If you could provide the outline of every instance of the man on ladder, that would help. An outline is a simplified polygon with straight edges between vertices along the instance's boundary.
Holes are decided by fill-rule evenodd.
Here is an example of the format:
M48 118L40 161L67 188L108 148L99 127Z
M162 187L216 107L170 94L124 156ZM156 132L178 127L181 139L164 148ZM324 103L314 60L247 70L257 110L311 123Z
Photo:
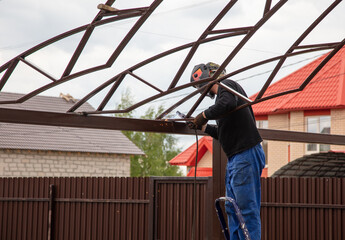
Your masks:
M217 95L215 103L206 110L197 115L190 126L191 128L201 130L219 141L228 159L226 170L225 185L226 196L234 200L237 204L242 214L250 235L250 239L255 240L261 239L261 227L260 212L261 190L260 179L262 171L265 165L265 156L261 144L262 139L257 129L255 120L252 108L249 106L233 112L229 114L229 112L246 103L243 99L247 97L245 92L237 82L229 79L224 79L218 84L213 85L208 94L211 97ZM231 240L242 239L248 239L244 235L234 209L233 205L230 201L226 201L225 207L228 217L228 222ZM192 71L191 82L193 82L210 77L218 70L219 65L214 63L196 65ZM216 120L217 125L213 125L207 124L208 120ZM196 85L197 89L209 83L205 83ZM226 74L224 70L220 76Z

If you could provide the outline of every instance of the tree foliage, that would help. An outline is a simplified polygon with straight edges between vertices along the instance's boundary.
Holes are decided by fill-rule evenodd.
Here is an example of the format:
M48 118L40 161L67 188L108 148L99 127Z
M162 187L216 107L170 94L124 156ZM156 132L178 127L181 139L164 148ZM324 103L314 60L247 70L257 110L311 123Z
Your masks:
M177 139L173 135L151 132L143 132L123 131L124 136L125 135L145 153L145 155L136 155L131 157L131 177L158 176L180 176L181 174L178 166L172 166L167 162L178 154L181 150L176 147L177 143ZM133 98L129 89L127 89L122 95L120 104L117 105L117 109L123 109L127 108L133 104ZM159 114L163 112L163 107L159 105L158 109L151 107L149 107L141 118L146 119L152 119ZM117 117L133 117L133 112L116 114Z

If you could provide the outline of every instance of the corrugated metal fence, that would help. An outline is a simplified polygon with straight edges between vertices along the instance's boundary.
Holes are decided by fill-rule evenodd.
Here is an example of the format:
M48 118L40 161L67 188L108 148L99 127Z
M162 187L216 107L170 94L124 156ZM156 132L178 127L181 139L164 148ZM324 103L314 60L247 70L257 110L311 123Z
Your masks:
M195 191L196 201L194 205L194 185L193 178L188 178L183 180L178 178L169 178L163 179L156 178L155 183L155 190L156 196L154 204L156 210L155 213L155 234L153 239L162 239L167 240L171 239L186 240L194 239L193 237L195 234L196 239L207 239L210 233L208 230L206 223L206 216L209 209L213 209L212 205L209 204L211 198L210 188L208 184L208 178L199 178ZM197 214L193 214L194 210ZM192 220L194 216L196 220Z
M30 239L34 240L45 239L71 239L75 240L80 239L105 239L190 239L192 221L193 191L193 178L187 178L58 178L0 178L0 240L19 239ZM196 202L198 210L197 217L199 225L199 218L205 219L204 213L206 193L208 178L198 179L196 193L198 197ZM204 224L197 228L197 236L204 236Z
M193 178L0 178L0 239L6 239L139 239L190 239L193 234L193 215L194 203ZM262 180L262 239L345 239L345 179L327 178L268 178ZM195 232L196 239L211 239L212 224L210 215L214 211L210 178L197 178Z
M149 184L149 179L121 178L12 178L0 180L0 196L1 206L0 231L1 239L144 239L149 228L147 218L149 211L149 196L148 192Z
M262 228L262 239L284 239L337 240L341 240L345 239L345 178L268 178L262 180L262 206L261 210Z

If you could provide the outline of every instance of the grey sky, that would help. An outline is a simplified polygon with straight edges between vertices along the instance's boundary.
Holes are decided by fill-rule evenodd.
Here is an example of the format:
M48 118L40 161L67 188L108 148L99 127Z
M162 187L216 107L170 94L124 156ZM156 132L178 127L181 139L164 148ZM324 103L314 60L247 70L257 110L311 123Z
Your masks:
M228 1L220 0L164 0L131 41L111 68L81 77L42 93L46 95L58 96L60 92L69 93L76 98L81 98L120 71L156 54L174 47L196 40ZM35 45L61 33L91 22L98 11L97 5L102 2L94 0L61 0L52 2L40 0L1 0L0 5L0 65ZM296 39L333 0L290 0L261 28L227 67L228 71L236 69L261 60L283 54ZM76 67L75 71L104 63L127 31L133 24L135 20L125 20L97 28L89 42ZM44 49L28 57L28 59L56 77L61 75L81 36L78 34ZM345 6L343 1L313 32L302 44L306 44L342 41L345 35ZM262 15L265 1L251 0L240 0L215 29L242 27L254 25ZM138 75L163 89L167 88L187 51L182 51L143 68L137 71ZM206 44L200 47L181 79L180 84L189 82L191 68L198 63L211 61L222 62L242 38L236 37ZM2 91L27 93L48 82L39 74L20 64ZM269 64L240 75L233 77L239 81L250 96L259 90L268 76L266 72L272 70L274 64ZM311 61L324 52L315 52L308 55L298 56L287 61L286 66L276 78L277 80ZM119 91L129 87L138 101L156 93L135 81L127 79ZM153 1L139 0L117 0L113 6L120 9L147 6ZM169 96L154 103L168 106L180 99ZM106 91L89 100L96 108ZM116 94L107 107L111 109L119 100L121 94ZM179 109L182 112L192 105L193 99ZM197 111L206 108L212 101L206 100ZM178 96L192 90L174 94ZM274 5L279 1L272 1Z

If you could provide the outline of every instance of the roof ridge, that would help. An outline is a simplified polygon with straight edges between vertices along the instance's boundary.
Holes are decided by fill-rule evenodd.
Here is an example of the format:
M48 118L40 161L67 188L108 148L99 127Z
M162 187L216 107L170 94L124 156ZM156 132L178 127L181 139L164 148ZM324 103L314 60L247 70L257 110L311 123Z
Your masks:
M298 69L287 75L281 79L270 85L269 88L273 87L277 84L281 84L285 79L287 79L295 74L296 74L301 71L301 70L306 68L307 70L310 66L310 65L314 64L318 61L322 62L322 58L325 58L326 54L323 55L312 61L306 65ZM287 103L295 96L301 92L296 92L288 94L284 95L283 94L284 98L281 103L276 106L272 111L273 112L274 112L278 111L281 107ZM275 94L277 93L273 93L271 95ZM293 89L289 89L287 90L291 90Z
M15 92L6 92L2 91L1 93L0 91L0 94L17 95L19 95L21 97L26 96L24 95L28 95L27 94ZM33 98L36 97L49 98L62 99L64 99L58 96L41 95L36 95L34 96L33 97Z
M290 90L295 90L293 93L282 95L276 98L267 100L260 103L253 107L255 115L262 115L273 114L280 111L302 110L309 109L323 109L327 108L332 109L334 108L345 107L345 46L338 53L319 70L302 91L298 91L300 87L315 69L331 52L328 52L277 81L270 85L265 94L264 97ZM255 97L259 93L255 93L251 98Z
M286 79L299 72L303 69L309 67L309 65L315 64L316 61L320 61L321 62L323 58L324 58L330 53L326 53L312 61L305 65L300 68L299 68L285 76L278 80L279 81L274 82L271 84L269 86L266 90L267 91L269 89L274 87L275 85L280 84ZM252 99L252 97L256 97L257 96L259 92L258 92L249 97ZM269 95L272 95L278 93L276 92L271 94ZM288 89L291 90L293 89Z
M339 90L337 98L337 105L344 105L345 107L345 60L345 50L343 49L339 50L344 52L341 54L344 55L344 57L340 57L340 61L342 62L339 73L344 75L339 77Z
M67 101L64 98L57 96L36 95L31 97L23 102L19 103L11 103L0 105L0 107L16 109L23 109L30 110L45 111L66 112L75 103L71 101ZM22 93L0 92L0 99L10 101L16 101L20 99L26 95ZM81 111L91 110L91 111L96 109L88 102L86 102L80 107Z
M317 74L308 84L304 89L308 88L312 85L318 82L323 75L324 74L319 74L322 70L322 73L326 73L330 70L337 64L338 64L338 60L337 62L332 62L332 64L326 64ZM277 106L274 111L276 111L280 109L283 106L288 103L299 94L303 94L303 90L290 94L289 93L285 101L281 101L283 102ZM322 61L322 60L330 53L326 53L305 66L304 67L306 67L311 64L315 64L319 59L321 63ZM308 75L309 78L310 73L311 75L312 70ZM297 71L302 69L303 67L299 69ZM319 63L316 64L319 65ZM304 79L303 82L305 81Z

